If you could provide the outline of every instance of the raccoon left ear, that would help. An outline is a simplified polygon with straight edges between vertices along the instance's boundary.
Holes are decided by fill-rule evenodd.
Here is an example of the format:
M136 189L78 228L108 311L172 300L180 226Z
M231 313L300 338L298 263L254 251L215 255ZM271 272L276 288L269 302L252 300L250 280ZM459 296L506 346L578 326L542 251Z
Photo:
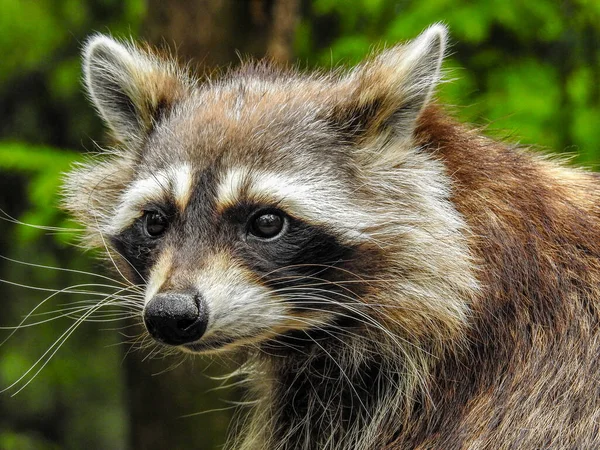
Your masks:
M148 51L128 43L122 43L110 37L102 35L95 35L88 40L84 48L83 55L84 84L90 97L99 113L111 130L115 138L129 147L138 148L154 125L193 84L183 73L174 62L162 59Z
M447 28L441 24L434 24L415 39L407 44L397 46L383 52L359 66L340 82L342 100L334 107L332 118L338 126L356 140L364 141L378 136L384 132L390 132L397 138L411 138L415 127L418 116L429 102L435 87L439 84L441 77L441 67L447 40Z

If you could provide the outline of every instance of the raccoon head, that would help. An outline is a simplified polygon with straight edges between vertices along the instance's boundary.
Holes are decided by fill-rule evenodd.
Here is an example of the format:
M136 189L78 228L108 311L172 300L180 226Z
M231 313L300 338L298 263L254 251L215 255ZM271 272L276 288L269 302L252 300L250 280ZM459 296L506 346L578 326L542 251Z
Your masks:
M219 78L200 83L173 63L142 48L103 36L92 37L84 47L84 80L89 96L117 142L116 146L70 172L65 187L67 208L87 226L89 245L106 246L122 272L145 289L144 321L150 334L160 342L197 352L294 340L302 343L312 332L349 329L396 336L412 341L425 336L456 333L463 325L468 305L464 300L475 284L464 238L464 223L449 201L449 184L442 165L413 144L416 124L438 81L446 40L446 28L436 24L410 43L386 50L345 74L306 74L275 68L264 62L249 62Z

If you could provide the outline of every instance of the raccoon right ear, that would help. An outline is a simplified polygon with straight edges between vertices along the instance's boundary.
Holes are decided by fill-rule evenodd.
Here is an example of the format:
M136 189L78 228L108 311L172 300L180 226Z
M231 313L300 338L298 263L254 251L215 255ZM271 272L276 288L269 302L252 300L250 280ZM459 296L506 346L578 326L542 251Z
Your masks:
M427 29L415 39L403 45L397 45L365 61L341 80L336 93L338 97L328 119L352 140L361 142L382 136L398 139L411 139L416 126L417 119L429 102L436 87L441 79L441 68L447 40L447 28L441 24L435 24Z
M94 35L86 42L83 52L84 83L88 94L100 115L111 130L115 138L127 146L137 148L159 119L189 90L193 83L173 61L163 60L147 51L128 43L124 44L104 35Z

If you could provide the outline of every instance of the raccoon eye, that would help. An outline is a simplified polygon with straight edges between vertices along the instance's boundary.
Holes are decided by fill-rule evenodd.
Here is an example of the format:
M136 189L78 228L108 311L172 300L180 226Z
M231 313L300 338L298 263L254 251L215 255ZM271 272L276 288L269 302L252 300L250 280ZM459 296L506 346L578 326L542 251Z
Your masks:
M264 239L273 238L281 233L285 224L285 219L282 213L276 211L274 212L269 212L256 215L250 222L250 233L255 236Z
M155 238L161 236L166 230L168 226L168 220L164 215L159 212L155 211L147 211L144 216L144 230L148 236Z

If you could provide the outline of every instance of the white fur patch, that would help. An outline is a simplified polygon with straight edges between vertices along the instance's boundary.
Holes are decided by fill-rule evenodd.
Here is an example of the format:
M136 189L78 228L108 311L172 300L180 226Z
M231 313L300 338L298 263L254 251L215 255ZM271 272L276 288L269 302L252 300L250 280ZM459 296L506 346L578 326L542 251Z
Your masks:
M203 270L196 275L196 286L206 300L209 312L209 321L206 334L202 339L209 339L212 334L216 332L237 338L243 338L250 335L257 334L257 330L267 330L278 325L286 314L287 310L284 303L273 298L268 289L255 282L247 270L237 264L224 254L218 254L210 258Z
M273 205L282 208L285 212L311 223L328 226L338 231L341 237L347 237L353 240L364 238L363 231L372 225L370 218L367 214L363 214L360 208L353 204L347 194L349 189L333 177L329 178L298 174L294 175L252 170L241 168L234 168L229 171L218 186L217 193L217 201L218 209L222 210L244 200Z
M233 205L238 201L242 190L249 180L249 173L247 170L240 168L235 168L228 171L226 175L218 186L217 193L217 209L222 210Z
M137 219L143 215L145 206L152 203L164 203L170 198L174 199L178 208L183 211L187 205L193 188L193 170L189 164L182 165L159 172L149 177L137 180L127 189L121 197L121 201L109 226L105 231L110 234L116 234L130 226Z
M205 266L197 272L195 286L205 299L209 313L209 319L206 333L198 343L206 342L210 343L212 339L226 338L233 343L214 349L219 352L229 345L236 345L254 343L291 329L305 329L311 325L322 325L330 318L325 312L307 321L290 311L289 303L278 296L277 292L262 285L252 272L242 266L225 253L217 253L207 257Z
M173 170L171 179L173 188L173 192L177 206L178 206L182 212L188 204L193 188L193 170L189 164L184 164Z

